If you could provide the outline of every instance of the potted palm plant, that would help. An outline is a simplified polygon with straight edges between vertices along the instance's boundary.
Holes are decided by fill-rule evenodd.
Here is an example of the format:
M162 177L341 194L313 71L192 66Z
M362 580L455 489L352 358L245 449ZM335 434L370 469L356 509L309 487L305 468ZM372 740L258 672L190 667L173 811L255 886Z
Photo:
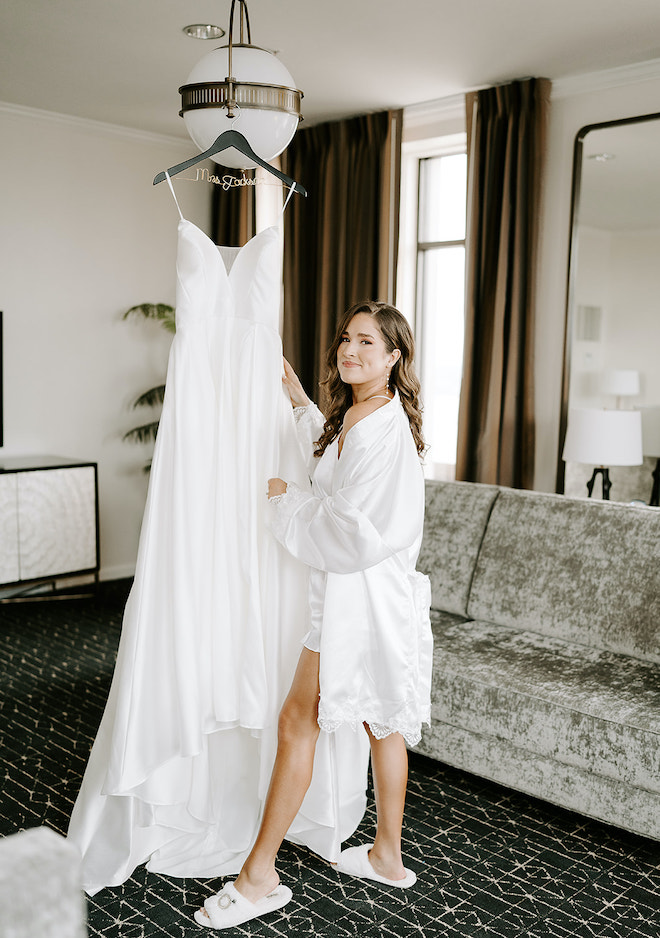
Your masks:
M172 306L161 303L144 303L132 307L124 313L123 319L137 316L147 320L153 320L163 327L168 332L175 333L175 310ZM123 435L123 440L138 443L147 443L155 440L160 418L157 418L132 428ZM148 389L135 398L131 405L134 409L147 407L152 408L160 407L163 403L165 388L165 383ZM144 467L148 473L151 465L151 460Z

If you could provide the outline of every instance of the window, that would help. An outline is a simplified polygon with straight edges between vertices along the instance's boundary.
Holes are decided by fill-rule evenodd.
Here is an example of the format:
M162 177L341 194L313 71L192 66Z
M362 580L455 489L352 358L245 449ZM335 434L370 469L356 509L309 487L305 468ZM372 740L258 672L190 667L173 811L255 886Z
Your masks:
M418 368L422 385L424 408L424 434L429 447L425 462L425 475L430 478L451 480L455 478L458 408L463 363L466 184L467 163L464 134L434 142L432 152L425 151L423 142L417 142L404 153L404 178L402 188L402 212L400 290L397 300L405 310L413 308Z

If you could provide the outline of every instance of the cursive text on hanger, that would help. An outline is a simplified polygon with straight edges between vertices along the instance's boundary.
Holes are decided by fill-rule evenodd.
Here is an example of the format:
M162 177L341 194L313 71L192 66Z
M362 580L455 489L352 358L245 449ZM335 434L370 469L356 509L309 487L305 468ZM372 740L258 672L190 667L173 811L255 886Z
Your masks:
M230 174L226 174L222 176L218 176L211 174L207 168L196 169L196 174L195 181L204 181L221 186L225 192L234 187L239 187L254 186L258 184L257 178L250 178L245 176L237 177Z

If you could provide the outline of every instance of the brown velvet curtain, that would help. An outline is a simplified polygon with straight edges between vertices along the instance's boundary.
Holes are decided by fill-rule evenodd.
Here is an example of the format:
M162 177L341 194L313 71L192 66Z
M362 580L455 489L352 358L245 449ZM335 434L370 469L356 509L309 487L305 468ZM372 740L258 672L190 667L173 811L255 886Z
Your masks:
M463 378L460 401L456 479L532 489L533 485L535 435L534 412L534 319L539 206L551 83L545 79L529 79L466 95L468 146L468 195L466 249L466 316Z
M226 246L241 246L256 234L255 206L255 187L251 186L224 189L221 184L212 184L211 237L215 244ZM214 174L221 178L228 176L240 177L244 175L250 178L254 178L254 170L243 170L216 166Z
M365 298L394 302L398 227L402 111L372 114L342 121L325 123L299 131L282 158L282 170L307 188L308 198L293 195L284 217L284 350L311 397L319 400L319 383L325 376L325 357L340 318L349 306Z

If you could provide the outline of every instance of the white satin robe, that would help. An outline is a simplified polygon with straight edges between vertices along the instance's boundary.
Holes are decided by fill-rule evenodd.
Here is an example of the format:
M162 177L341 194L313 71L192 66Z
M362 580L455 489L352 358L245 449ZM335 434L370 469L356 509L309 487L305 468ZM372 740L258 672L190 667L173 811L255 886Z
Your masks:
M430 693L432 662L432 637L429 617L430 585L428 578L414 569L423 535L424 505L424 478L406 414L397 396L348 430L339 456L335 439L319 459L314 458L312 442L320 436L324 419L314 404L297 413L299 437L312 473L312 491L290 482L286 494L273 505L272 532L293 556L312 567L309 588L312 632L305 644L320 651L320 686L319 725L329 733L345 725L356 728L365 721L377 739L399 731L410 746L420 740L422 723L430 723Z

